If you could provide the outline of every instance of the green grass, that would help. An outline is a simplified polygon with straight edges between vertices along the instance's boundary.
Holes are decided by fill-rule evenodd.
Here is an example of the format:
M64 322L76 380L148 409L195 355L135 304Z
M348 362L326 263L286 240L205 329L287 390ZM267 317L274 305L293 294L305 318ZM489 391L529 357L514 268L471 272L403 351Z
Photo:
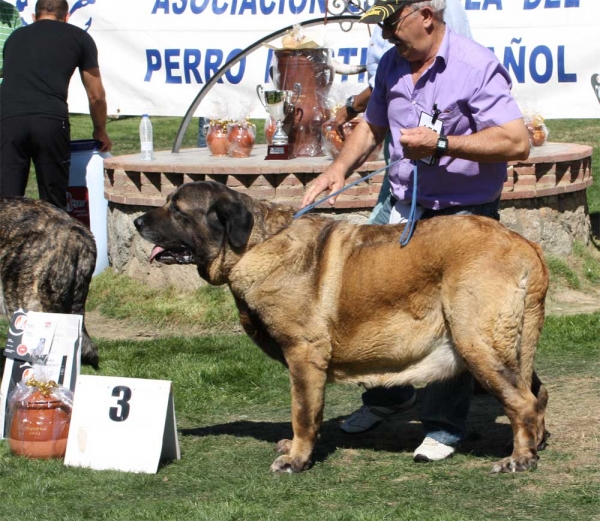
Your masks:
M107 131L113 143L112 155L123 155L139 152L139 129L140 117L132 116L127 116L114 120L108 120ZM154 150L170 150L173 146L176 135L183 118L175 117L150 117L153 125ZM84 139L91 138L93 129L91 119L86 115L70 115L72 139ZM194 118L188 127L182 143L182 148L189 148L196 147L198 135L198 118Z
M108 269L93 279L90 294L86 304L86 309L91 310L97 309L105 316L118 319L128 319L138 324L173 328L188 327L223 331L232 329L237 322L237 313L231 294L224 288L204 286L194 292L171 287L159 289L144 285L126 276L116 274L112 269Z
M585 279L593 284L600 284L600 263L598 255L593 255L593 250L587 247L580 242L575 242L573 246L573 253L579 260L582 266L583 275Z
M412 462L410 450L419 435L418 425L402 421L393 429L381 428L371 434L355 437L343 435L337 426L339 417L350 412L359 401L358 389L330 385L323 427L313 469L298 475L273 475L268 471L276 440L290 435L289 382L286 370L260 352L244 335L221 335L134 342L99 342L103 362L98 374L172 380L183 459L163 466L155 476L63 467L60 461L36 461L10 456L5 442L0 443L0 496L3 519L220 520L455 520L596 520L600 507L600 459L596 445L580 447L584 430L577 424L555 433L536 471L511 475L489 475L491 464L504 452L509 430L494 422L498 410L489 396L474 397L478 409L489 413L471 422L471 430L490 429L486 439L469 442L464 452L441 464L419 465ZM539 350L537 369L551 389L550 415L557 423L568 410L557 410L561 394L576 402L585 398L572 385L585 378L588 390L598 391L600 314L548 319Z
M552 285L558 284L561 286L566 286L572 289L578 290L581 289L581 282L576 270L571 267L565 260L557 257L549 256L546 260L549 268Z
M588 290L600 287L600 252L595 244L585 245L579 241L573 242L573 250L572 254L565 258L561 258L548 255L546 259L550 273L551 288L566 287L575 290Z
M600 164L600 120L596 119L575 120L571 119L562 119L558 120L545 120L550 132L548 139L553 142L567 142L588 145L593 147L592 166L592 174L598 176L598 173L594 171L594 165L597 169ZM590 213L600 213L600 183L596 180L587 190L587 195L589 210Z

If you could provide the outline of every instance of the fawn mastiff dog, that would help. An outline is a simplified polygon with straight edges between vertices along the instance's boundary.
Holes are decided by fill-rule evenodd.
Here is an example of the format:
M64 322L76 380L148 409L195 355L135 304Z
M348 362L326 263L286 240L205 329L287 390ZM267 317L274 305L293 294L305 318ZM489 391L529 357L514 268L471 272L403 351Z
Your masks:
M308 469L323 415L326 382L362 383L365 387L428 382L445 379L467 370L502 403L513 428L514 448L512 455L494 465L494 472L512 472L534 468L546 438L544 418L548 392L534 373L534 356L544 319L544 305L549 276L540 248L492 219L473 216L442 216L419 222L408 246L401 248L398 241L404 225L358 225L310 214L294 220L294 208L253 199L215 182L194 182L179 187L160 208L152 209L135 220L135 227L146 240L156 244L150 258L165 263L196 263L200 276L212 285L227 284L234 296L245 331L266 354L283 363L289 370L291 382L293 440L282 440L276 445L280 455L270 467L274 472L296 472Z
M44 201L21 198L0 198L0 312L10 317L19 307L33 311L84 315L89 286L96 263L96 245L92 233L81 223L72 218L64 211ZM87 334L84 321L82 345L82 362L97 367L99 358L97 349Z

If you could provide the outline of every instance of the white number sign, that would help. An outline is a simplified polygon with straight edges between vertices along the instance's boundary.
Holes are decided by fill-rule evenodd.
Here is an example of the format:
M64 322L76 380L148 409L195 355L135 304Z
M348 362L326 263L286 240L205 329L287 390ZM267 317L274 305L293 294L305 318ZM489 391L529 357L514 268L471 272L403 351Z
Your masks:
M176 423L171 381L81 375L77 382L64 465L87 467L99 470L111 469L131 472L156 473L160 462L164 460L180 459L180 452L176 429Z

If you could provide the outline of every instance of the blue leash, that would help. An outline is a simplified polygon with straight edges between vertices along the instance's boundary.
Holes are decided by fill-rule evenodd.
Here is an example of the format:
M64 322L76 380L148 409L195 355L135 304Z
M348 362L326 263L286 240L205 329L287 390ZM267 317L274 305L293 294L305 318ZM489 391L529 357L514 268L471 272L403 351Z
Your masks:
M413 192L412 196L411 207L408 219L403 232L399 241L402 248L407 245L413 233L416 220L417 183L417 162L413 161L414 168L413 169Z
M413 178L413 195L411 203L411 207L408 220L401 237L400 238L400 244L402 248L407 245L413 233L416 220L417 181L417 166L416 161L414 161ZM293 219L295 219L301 216L327 200L360 183L369 179L375 175L385 170L403 159L398 159L375 171L357 180L337 191L305 207L294 214Z
M295 219L301 216L314 208L327 200L360 183L369 179L375 175L385 170L394 164L402 160L400 159L395 161L394 161L383 167L357 180L337 191L321 199L316 201L295 213L293 217Z

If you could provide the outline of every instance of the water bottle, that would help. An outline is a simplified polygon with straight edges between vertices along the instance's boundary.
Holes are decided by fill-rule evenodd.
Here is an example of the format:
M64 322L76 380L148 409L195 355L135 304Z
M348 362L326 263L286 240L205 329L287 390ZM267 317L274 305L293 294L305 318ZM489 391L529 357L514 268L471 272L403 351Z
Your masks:
M141 148L141 160L149 161L153 161L153 135L152 124L149 118L148 114L143 114L142 119L140 123L139 129Z

